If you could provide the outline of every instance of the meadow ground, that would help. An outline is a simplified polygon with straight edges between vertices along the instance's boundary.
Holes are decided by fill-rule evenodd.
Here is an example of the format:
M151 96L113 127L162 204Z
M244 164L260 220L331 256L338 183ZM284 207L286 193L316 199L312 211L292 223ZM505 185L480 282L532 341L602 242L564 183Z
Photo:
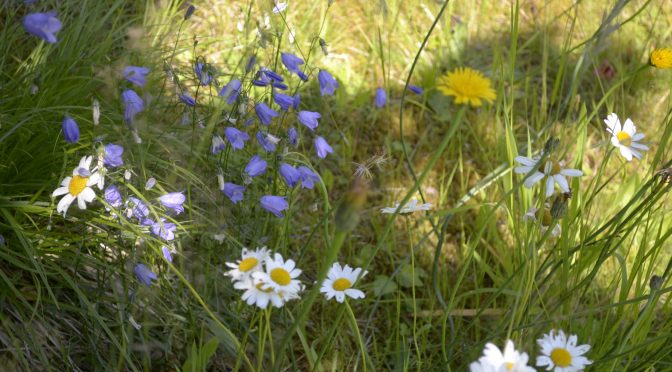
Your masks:
M667 0L553 0L393 1L320 0L287 2L203 0L190 4L175 0L139 1L44 0L0 2L0 370L298 370L302 371L449 370L567 366L564 370L627 371L672 369L670 303L672 265L669 187L670 167L672 56L672 44L672 4ZM489 342L502 350L511 339L517 351L498 356ZM569 341L549 335L553 329L577 337ZM414 211L400 208L412 199L418 202Z

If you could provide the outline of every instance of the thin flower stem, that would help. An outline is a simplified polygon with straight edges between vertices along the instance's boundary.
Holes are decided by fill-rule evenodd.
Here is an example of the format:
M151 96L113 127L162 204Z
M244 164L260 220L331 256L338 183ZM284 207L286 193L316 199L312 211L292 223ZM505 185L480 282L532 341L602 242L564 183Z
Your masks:
M312 370L312 372L317 370L321 360L326 352L331 346L336 337L336 332L339 328L342 318L345 313L346 307L339 307L338 314L337 312L336 318L326 338L326 344L320 351L318 355L315 360Z
M345 298L344 304L350 317L351 324L355 333L356 333L358 344L359 345L362 358L363 371L366 372L367 370L367 355L365 345L358 327L357 320L349 304L347 297Z
M278 356L282 356L285 349L288 345L297 329L302 326L312 306L319 294L320 285L324 280L329 270L336 258L345 239L346 235L346 231L337 231L326 254L326 258L320 271L316 279L317 285L316 284L306 297L298 315L281 340L279 347L277 351ZM272 371L278 370L282 361L282 357L278 357L273 365Z
M416 299L415 276L415 261L414 259L415 253L413 248L410 249L411 265L411 290L412 294L413 314L413 326L412 330L413 334L413 340L416 351L417 359L417 363L420 364L421 362L421 355L420 348L418 344L417 329L417 303ZM412 232L410 226L410 219L405 215L405 219L409 241L409 247L414 247L412 236L413 238Z

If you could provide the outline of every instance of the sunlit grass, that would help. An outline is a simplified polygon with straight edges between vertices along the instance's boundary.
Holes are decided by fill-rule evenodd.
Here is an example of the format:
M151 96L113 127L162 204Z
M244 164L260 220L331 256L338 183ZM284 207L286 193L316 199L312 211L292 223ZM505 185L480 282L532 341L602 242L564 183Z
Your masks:
M646 66L653 47L669 46L672 11L664 1L512 1L450 2L439 19L443 3L408 1L296 1L276 15L271 2L203 0L189 19L183 20L186 5L171 1L138 3L58 2L7 7L2 14L0 113L0 232L8 244L0 247L0 364L16 370L59 368L79 369L292 370L466 370L489 341L501 346L510 338L534 360L539 351L535 340L554 328L578 335L579 343L591 344L592 370L667 369L672 361L669 350L670 205L666 185L655 172L669 165L671 71ZM249 56L286 77L293 94L298 80L284 69L278 53L287 51L303 57L310 79L299 89L303 109L321 112L319 131L336 150L324 160L316 159L308 130L287 114L269 128L299 127L305 139L282 156L268 156L272 170L282 161L313 166L323 181L312 190L287 191L292 206L280 220L253 203L235 205L219 190L218 175L231 182L255 150L209 153L212 132L220 134L232 115L255 115L252 105L242 112L215 96L233 77L241 78ZM127 186L127 193L151 202L166 192L185 191L185 213L167 216L178 225L173 264L164 261L161 240L136 223L110 217L101 202L80 213L73 204L66 219L57 214L52 192L82 156L95 153L97 139L124 145L124 166L108 179ZM296 261L307 289L280 309L260 310L245 303L224 274L243 248L263 246ZM538 155L551 138L559 141L549 156L585 173L570 180L571 199L543 198L543 186L524 188L522 175L513 173L514 157ZM492 82L498 98L480 108L461 106L435 89L439 77L461 65L480 71ZM323 299L317 282L334 260L370 271L357 284L367 297L341 304ZM143 142L138 145L123 118L121 69L130 64L151 67L148 85L138 91L148 103L134 123ZM614 148L602 121L611 111L634 121L650 148L641 160L626 162ZM56 9L64 25L54 46L26 33L19 22L27 12ZM563 229L558 237L523 218L529 207L543 208L545 201L567 207L555 220ZM432 203L431 211L390 217L379 210L412 197ZM250 184L245 200L285 189L281 176L270 170L263 183ZM216 84L199 88L193 68L196 58L216 66ZM66 146L59 125L65 113L79 122L81 140ZM316 75L320 68L329 71L341 85L334 97L321 96ZM158 280L148 287L138 284L132 268L141 261L157 272ZM249 100L273 102L267 90L248 87ZM101 100L101 124L91 124L91 99ZM367 187L355 181L358 164L370 165ZM377 87L387 90L387 105L380 110L373 105ZM187 108L176 97L184 91L197 98L198 108ZM411 84L425 88L422 96L403 90L412 68ZM142 186L152 177L158 184L149 191ZM130 181L122 181L124 170L133 171ZM253 131L248 146L257 146ZM166 79L166 67L177 79Z

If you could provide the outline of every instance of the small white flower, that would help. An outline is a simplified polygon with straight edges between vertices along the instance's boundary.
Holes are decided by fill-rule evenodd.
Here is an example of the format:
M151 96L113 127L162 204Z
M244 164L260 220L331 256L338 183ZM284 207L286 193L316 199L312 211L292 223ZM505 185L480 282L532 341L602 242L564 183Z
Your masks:
M636 133L636 127L630 118L628 118L622 127L617 114L612 113L603 121L607 126L607 131L612 134L611 142L615 147L619 148L621 154L627 161L631 161L633 157L641 159L643 154L639 151L648 151L649 147L637 142L643 139L645 135L641 133Z
M278 2L280 3L276 3L272 11L275 14L279 13L283 11L287 8L288 4L285 2Z
M400 209L399 213L402 214L412 213L418 211L425 210L430 210L432 206L431 202L418 205L418 199L412 199ZM399 203L396 203L394 207L386 207L381 209L382 213L392 214L396 211L399 206Z
M98 125L99 124L100 114L100 104L98 100L94 98L92 107L93 123L94 125Z
M547 204L544 209L540 210L534 207L530 207L530 208L526 213L523 218L528 221L536 221L540 222L541 228L541 232L545 233L549 227L552 222L553 224L553 219L550 213L549 207ZM551 234L554 238L560 235L562 230L559 222L556 221Z
M470 371L473 372L501 372L535 372L534 368L527 365L529 358L528 353L516 351L512 340L507 340L503 354L497 346L491 343L486 344L483 352L483 356L476 362L470 364Z
M139 324L138 324L132 316L129 316L129 323L137 330L139 330L143 327Z
M134 140L135 143L137 144L141 144L142 142L142 140L137 131L138 130L134 128L133 130L132 128L132 133Z
M338 302L342 303L345 299L346 295L354 299L364 298L365 294L360 290L353 288L354 284L358 279L362 270L361 268L357 268L353 269L346 264L343 268L339 263L335 262L330 269L325 280L323 281L320 292L324 293L327 300L335 297ZM367 274L366 270L361 276L363 276Z
M234 282L241 281L245 281L251 278L252 273L261 271L263 262L269 257L269 250L265 247L255 249L254 251L246 248L242 248L242 259L234 263L227 262L226 265L231 268L225 275L230 276ZM236 285L239 283L234 283L234 288L239 289L244 289L239 287L242 285Z
M269 134L266 135L266 140L271 143L276 144L278 144L279 143L281 139L269 133Z
M543 173L538 170L539 166L539 158L530 158L522 156L517 156L514 160L522 165L514 168L514 172L520 174L525 174L532 173L524 180L524 187L530 188L545 177L547 178L545 194L548 199L555 191L555 183L564 192L571 192L566 177L579 177L583 175L582 171L575 169L568 169L564 168L564 162L554 162L551 160L547 160L543 169Z
M577 335L571 335L568 339L562 330L555 334L555 330L552 330L537 341L541 349L541 356L537 357L536 366L541 367L547 367L546 370L553 370L556 372L569 372L582 371L588 365L593 362L582 356L590 350L590 345L585 344L577 346Z
M124 179L127 181L129 181L132 175L131 171L129 170L125 170L124 175Z
M62 181L61 186L52 193L52 197L64 195L57 205L57 212L62 213L64 217L72 202L76 199L80 209L86 209L86 203L92 202L96 195L91 186L98 184L99 174L96 172L92 174L89 169L93 159L92 156L85 156L79 161L79 166L74 169L72 177L67 177Z
M295 262L290 259L285 261L280 253L275 253L273 258L268 257L265 261L265 271L261 272L256 272L252 274L255 283L262 282L269 288L280 294L297 294L303 287L300 281L296 279L302 272L302 270L295 268Z
M153 177L152 177L148 179L145 185L145 190L150 190L154 187L156 183L156 179Z

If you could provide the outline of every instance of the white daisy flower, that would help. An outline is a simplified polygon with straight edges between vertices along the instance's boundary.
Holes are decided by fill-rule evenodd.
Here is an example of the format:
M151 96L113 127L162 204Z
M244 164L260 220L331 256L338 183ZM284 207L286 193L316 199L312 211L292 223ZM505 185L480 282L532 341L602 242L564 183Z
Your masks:
M570 190L566 177L579 177L583 175L582 171L575 169L564 169L564 162L554 162L551 160L547 160L543 169L543 173L538 170L539 166L539 158L530 158L522 156L518 156L514 159L522 165L514 168L514 172L520 174L527 174L533 172L524 180L524 187L530 188L542 179L546 177L546 189L545 193L547 198L553 195L556 183L563 192L569 192Z
M546 367L547 371L553 370L556 372L572 372L584 370L587 365L592 364L592 361L582 356L590 350L590 345L585 344L577 346L577 335L571 335L568 339L562 330L555 334L555 330L551 330L549 334L545 334L542 338L537 340L540 347L542 355L536 358L536 366L541 367Z
M300 281L296 279L302 272L302 270L295 268L295 262L290 259L285 261L280 253L275 253L273 258L269 257L265 259L265 271L252 273L252 277L256 283L262 282L269 288L280 294L297 294L303 287Z
M612 134L611 142L615 147L619 148L621 154L627 161L631 161L633 157L641 159L643 154L639 151L648 151L649 147L637 142L643 139L645 135L641 133L636 133L636 127L630 118L628 118L622 127L617 114L612 113L603 121L607 126L607 131Z
M544 169L544 173L547 177L546 184L546 198L550 197L554 192L555 188L554 187L556 183L563 193L570 193L569 183L565 177L579 177L584 174L581 170L564 168L564 163L562 161L555 163L551 160L547 161Z
M519 174L523 174L525 175L531 172L533 173L524 180L524 185L526 188L530 188L542 179L544 178L544 174L538 170L539 166L539 157L531 158L521 156L517 156L514 160L522 165L514 168L514 172Z
M412 199L400 209L399 213L404 214L411 213L422 210L430 210L432 206L431 202L418 205L418 199ZM381 211L383 213L392 214L396 211L399 206L399 203L396 203L394 207L390 207L382 208Z
M536 221L540 222L542 234L545 233L550 226L553 221L553 219L550 213L550 209L547 204L543 210L534 207L530 207L524 216L524 220L530 221ZM556 221L551 234L554 238L560 235L562 230L560 224Z
M470 364L470 372L476 372L535 372L534 368L527 365L529 358L528 353L516 351L512 340L507 340L503 354L497 346L491 343L486 344L483 352L483 356L476 362Z
M62 181L61 186L52 193L52 197L64 195L57 205L57 212L62 213L65 218L67 210L76 198L79 209L86 209L86 203L92 202L96 195L91 186L98 184L99 174L96 172L92 174L89 170L92 160L92 156L85 156L80 161L79 166L74 169L72 177L67 177Z
M255 305L260 308L263 309L267 308L268 304L272 303L274 307L281 308L286 301L299 298L298 294L287 292L277 292L267 285L264 281L256 279L248 278L248 279L241 281L238 289L242 289L245 290L241 297L248 305L253 306Z
M269 250L265 247L254 250L249 250L246 248L242 248L242 259L234 263L227 262L226 265L231 268L225 275L230 276L234 282L234 288L239 289L244 289L247 284L239 282L250 280L252 273L262 271L263 262L269 257Z
M331 300L334 296L338 302L342 303L345 299L346 295L354 299L364 298L365 294L360 290L352 288L355 283L358 279L362 270L361 268L357 268L353 269L346 264L343 268L339 263L335 262L330 269L325 280L323 281L320 292L325 293L326 300ZM366 270L361 276L363 276L367 274Z

